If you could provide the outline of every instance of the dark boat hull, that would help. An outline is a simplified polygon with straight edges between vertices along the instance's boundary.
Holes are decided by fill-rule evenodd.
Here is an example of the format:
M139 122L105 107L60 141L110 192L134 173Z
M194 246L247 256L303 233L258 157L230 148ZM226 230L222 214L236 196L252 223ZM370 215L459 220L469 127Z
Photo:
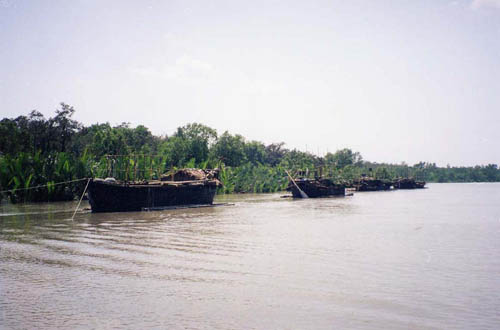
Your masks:
M181 205L206 204L212 204L217 188L217 183L213 181L206 181L184 184L180 183L172 184L134 184L114 183L106 182L102 180L91 180L88 189L88 197L92 212L109 212L140 211L146 208L157 208Z

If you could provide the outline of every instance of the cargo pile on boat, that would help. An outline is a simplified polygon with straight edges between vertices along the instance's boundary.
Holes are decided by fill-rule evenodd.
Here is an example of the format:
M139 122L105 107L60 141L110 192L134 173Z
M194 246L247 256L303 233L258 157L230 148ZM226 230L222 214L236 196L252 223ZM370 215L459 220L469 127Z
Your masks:
M216 169L202 169L188 168L179 169L171 172L172 173L167 173L161 176L161 181L183 181L204 180L208 180L217 179L219 171Z

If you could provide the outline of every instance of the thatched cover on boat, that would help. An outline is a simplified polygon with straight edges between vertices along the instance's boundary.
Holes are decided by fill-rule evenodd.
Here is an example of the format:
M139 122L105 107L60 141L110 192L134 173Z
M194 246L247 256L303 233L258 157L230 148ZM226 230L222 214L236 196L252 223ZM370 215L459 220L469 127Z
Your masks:
M181 169L174 171L176 172L166 174L161 177L161 181L182 181L203 180L209 180L218 178L218 169L208 170L197 169L189 168Z

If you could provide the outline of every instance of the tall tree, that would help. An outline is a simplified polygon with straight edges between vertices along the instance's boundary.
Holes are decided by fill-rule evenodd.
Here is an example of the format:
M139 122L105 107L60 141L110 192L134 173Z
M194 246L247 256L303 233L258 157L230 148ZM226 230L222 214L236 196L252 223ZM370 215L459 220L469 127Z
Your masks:
M275 166L280 163L282 159L288 150L284 147L285 143L283 142L279 142L281 143L273 143L267 146L266 147L265 152L266 150L266 163L272 166Z
M212 144L217 140L217 134L216 130L202 124L196 123L191 123L179 128L173 136L182 139L186 141L187 149L187 153L186 158L189 159L195 158L196 162L201 162L207 160L209 155L209 149Z
M362 164L362 158L359 152L353 152L351 149L345 148L337 151L333 154L329 153L325 156L326 163L330 165L336 166L338 168L343 168L349 165L353 165L357 166Z
M238 166L245 161L245 141L242 135L231 135L226 131L218 140L214 145L212 149L215 158L220 160L228 166Z
M62 102L60 104L61 109L56 110L56 116L48 120L51 133L52 140L55 145L54 149L62 152L66 151L66 147L70 142L73 135L77 132L81 125L80 123L75 120L71 118L75 113L75 109L71 106Z
M252 141L247 143L244 145L244 152L247 160L253 164L263 164L265 161L266 153L265 146L263 143L256 141Z

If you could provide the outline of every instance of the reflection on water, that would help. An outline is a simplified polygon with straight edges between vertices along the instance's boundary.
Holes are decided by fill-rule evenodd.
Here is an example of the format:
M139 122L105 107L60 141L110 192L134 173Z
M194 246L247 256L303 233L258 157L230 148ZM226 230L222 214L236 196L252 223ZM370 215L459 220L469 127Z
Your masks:
M93 214L89 212L78 213L74 222L71 218L76 202L0 206L0 328L135 328L205 329L326 328L392 329L498 328L500 304L500 239L500 184L435 184L424 190L363 193L343 198L294 200L275 194L217 196L217 203L235 202L235 206L146 212Z

